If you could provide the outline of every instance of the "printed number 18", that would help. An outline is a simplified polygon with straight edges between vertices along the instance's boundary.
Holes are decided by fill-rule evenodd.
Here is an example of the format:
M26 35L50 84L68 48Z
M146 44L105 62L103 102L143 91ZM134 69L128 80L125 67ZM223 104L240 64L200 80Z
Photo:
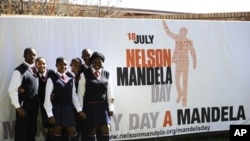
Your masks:
M136 40L136 34L134 33L128 33L128 39L131 40Z

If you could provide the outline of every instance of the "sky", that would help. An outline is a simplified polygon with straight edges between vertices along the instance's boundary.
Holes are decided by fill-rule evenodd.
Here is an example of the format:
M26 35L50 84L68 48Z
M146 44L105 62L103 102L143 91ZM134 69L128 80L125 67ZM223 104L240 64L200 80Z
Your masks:
M250 10L250 0L97 0L97 1L107 5L107 2L109 2L109 6L110 5L114 4L114 6L122 8L142 9L159 11L174 12L196 13L213 13L234 12L249 12ZM93 0L86 0L88 1L92 1L93 3Z

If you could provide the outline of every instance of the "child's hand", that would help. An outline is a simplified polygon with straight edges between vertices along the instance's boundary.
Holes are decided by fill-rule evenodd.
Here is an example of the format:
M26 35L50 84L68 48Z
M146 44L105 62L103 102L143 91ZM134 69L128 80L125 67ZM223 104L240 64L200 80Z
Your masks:
M79 118L84 119L88 118L87 117L85 113L81 111L79 112L78 113Z
M56 123L55 118L53 117L49 117L48 120L50 124L55 125Z
M53 101L54 99L55 94L52 93L50 97L50 100Z
M113 116L114 112L113 111L109 111L109 116Z
M24 93L25 91L22 87L18 87L18 93Z
M26 111L21 107L16 109L20 117L25 117L26 115Z

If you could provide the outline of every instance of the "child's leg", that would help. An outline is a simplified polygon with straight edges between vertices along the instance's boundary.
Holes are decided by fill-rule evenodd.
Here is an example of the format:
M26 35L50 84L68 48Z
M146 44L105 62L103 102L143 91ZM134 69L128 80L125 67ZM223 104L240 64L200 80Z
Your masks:
M108 125L104 125L100 126L100 129L102 133L100 134L102 134L101 137L102 139L100 140L105 141L109 141L109 135L110 137L109 133L110 135L110 125L106 124Z
M96 132L97 128L95 127L89 127L88 130L89 128L88 135L88 141L96 141Z
M79 139L78 138L78 134L76 128L77 127L72 126L71 127L67 127L68 134L70 138L70 141L78 141Z
M46 140L44 141L54 141L54 128L48 128L48 131L46 136Z
M54 140L57 141L61 141L62 129L63 128L59 126L55 126L54 129Z

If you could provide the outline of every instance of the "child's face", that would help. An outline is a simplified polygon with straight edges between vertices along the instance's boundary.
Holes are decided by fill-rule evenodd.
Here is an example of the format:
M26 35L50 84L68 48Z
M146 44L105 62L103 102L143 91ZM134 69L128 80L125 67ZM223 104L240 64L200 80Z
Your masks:
M63 74L64 73L66 72L67 68L67 61L65 60L62 61L56 64L57 71Z
M46 70L46 63L45 59L39 59L38 61L37 59L35 66L36 64L36 68L37 68L39 73L44 73Z
M81 66L80 62L76 61L73 61L70 66L71 66L71 71L75 73L76 75L80 70Z
M29 50L26 54L24 54L25 61L30 64L33 64L36 58L36 51L33 49Z
M103 60L102 62L101 58L98 57L94 59L92 63L93 68L96 70L98 70L103 67Z
M82 53L82 58L84 61L86 65L90 65L90 61L89 60L91 56L91 54L89 50L84 50Z

